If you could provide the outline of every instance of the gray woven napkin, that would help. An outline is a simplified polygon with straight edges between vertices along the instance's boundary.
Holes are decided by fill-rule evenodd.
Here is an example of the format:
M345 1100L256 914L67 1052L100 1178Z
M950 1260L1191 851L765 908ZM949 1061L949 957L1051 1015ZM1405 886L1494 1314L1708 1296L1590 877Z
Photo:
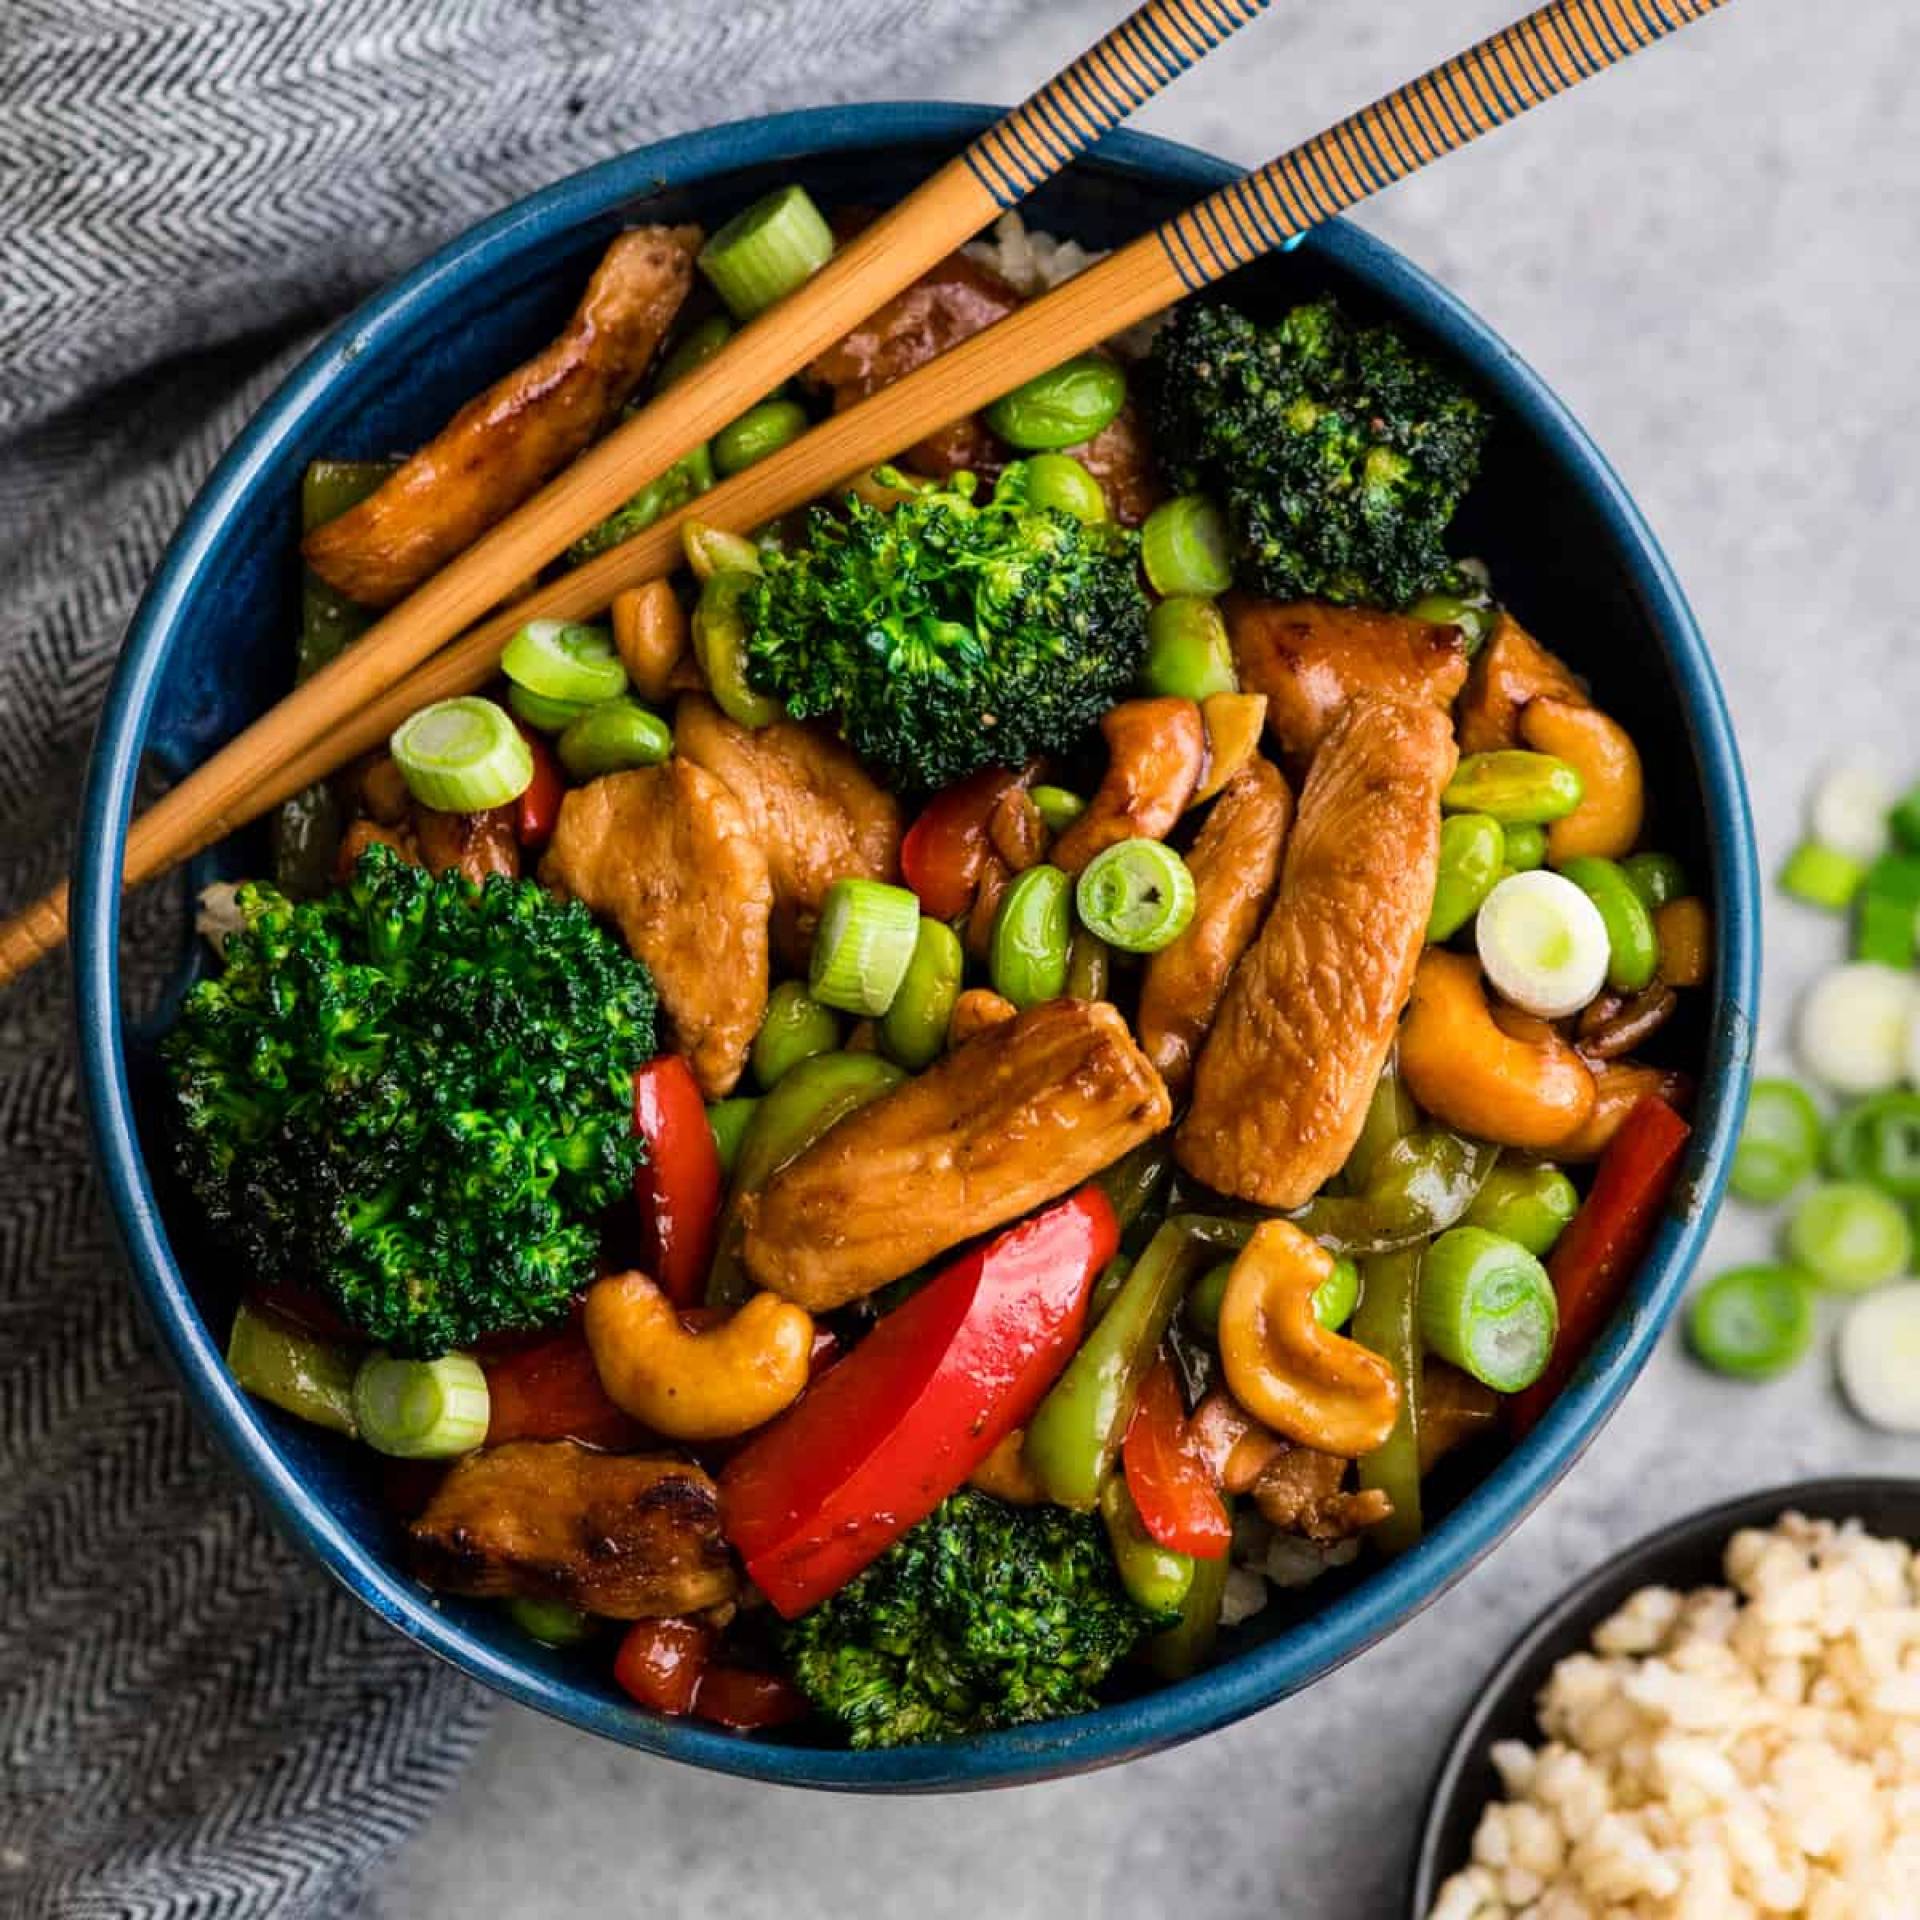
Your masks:
M1019 0L154 0L0 0L0 913L15 910L62 874L85 749L122 629L173 525L231 435L329 317L440 241L527 191L623 148L699 123L828 99L909 92L918 74L1005 26ZM380 1857L417 1826L483 1730L480 1692L380 1626L266 1533L239 1484L200 1436L139 1326L89 1172L69 1047L65 969L51 964L0 997L0 1913L9 1916L320 1916L354 1911ZM182 901L164 884L132 903L129 957L170 951Z

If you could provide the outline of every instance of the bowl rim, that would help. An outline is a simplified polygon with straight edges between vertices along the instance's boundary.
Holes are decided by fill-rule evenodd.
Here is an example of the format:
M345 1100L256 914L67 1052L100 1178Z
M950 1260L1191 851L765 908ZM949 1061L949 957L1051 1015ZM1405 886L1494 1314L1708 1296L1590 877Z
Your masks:
M1549 1646L1591 1612L1611 1612L1638 1586L1663 1583L1660 1571L1674 1557L1726 1539L1743 1528L1773 1525L1783 1513L1799 1510L1817 1519L1851 1518L1861 1505L1884 1500L1911 1505L1920 1528L1920 1481L1889 1475L1830 1475L1733 1496L1675 1518L1607 1556L1575 1580L1537 1613L1475 1687L1470 1704L1453 1729L1423 1809L1408 1885L1408 1920L1426 1920L1449 1867L1439 1859L1442 1832L1470 1773L1487 1747L1491 1724L1507 1705L1509 1694Z
M116 1230L150 1320L195 1409L283 1532L397 1631L516 1701L643 1750L744 1777L854 1791L919 1791L1017 1784L1113 1763L1202 1735L1279 1700L1349 1660L1437 1598L1504 1537L1574 1463L1640 1371L1683 1288L1721 1194L1750 1076L1758 977L1758 876L1744 779L1716 672L1673 570L1617 475L1562 402L1494 331L1396 250L1341 220L1315 230L1303 244L1439 339L1534 436L1599 517L1668 660L1704 800L1720 946L1717 1000L1682 1212L1666 1216L1625 1308L1537 1428L1419 1544L1275 1639L1182 1683L1061 1721L935 1745L861 1753L752 1739L650 1715L499 1650L438 1607L427 1590L383 1566L278 1453L261 1412L232 1382L174 1258L139 1148L125 1055L119 985L120 866L146 729L170 651L219 534L285 440L342 369L417 313L480 281L523 241L589 221L669 183L691 189L744 168L903 145L960 147L1005 110L977 104L901 102L797 111L704 129L636 149L560 181L466 231L352 312L292 371L243 428L196 495L135 610L105 699L84 784L72 877L70 942L83 1105ZM1202 193L1241 175L1233 163L1157 137L1119 131L1084 156L1105 171Z

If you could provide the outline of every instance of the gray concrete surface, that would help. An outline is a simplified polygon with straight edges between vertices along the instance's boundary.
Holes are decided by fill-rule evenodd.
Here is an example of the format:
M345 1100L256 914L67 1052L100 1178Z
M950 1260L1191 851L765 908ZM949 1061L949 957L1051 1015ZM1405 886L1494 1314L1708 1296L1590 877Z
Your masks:
M1920 773L1920 670L1911 569L1919 531L1920 140L1915 135L1920 19L1905 0L1739 0L1724 14L1407 185L1366 211L1365 222L1451 283L1552 381L1615 460L1665 542L1716 649L1745 750L1766 861L1789 846L1810 772L1827 758L1874 747L1901 773ZM867 1802L761 1789L677 1770L507 1708L475 1770L392 1875L384 1904L410 1920L709 1915L745 1920L898 1912L919 1920L1163 1916L1361 1920L1394 1913L1412 1827L1443 1739L1489 1664L1540 1604L1615 1545L1712 1498L1825 1469L1920 1472L1920 1445L1870 1435L1836 1401L1824 1360L1770 1389L1743 1389L1703 1375L1673 1339L1575 1473L1488 1563L1395 1638L1307 1694L1194 1747L1095 1777L988 1797ZM1278 0L1271 17L1142 118L1150 128L1253 163L1517 12L1517 0L1382 0L1318 7ZM1097 34L1121 0L1050 0L1021 47L946 77L948 96L1006 100ZM1778 1053L1795 990L1838 946L1830 924L1783 905L1769 911L1765 1050ZM1729 1212L1708 1268L1762 1248L1767 1226Z

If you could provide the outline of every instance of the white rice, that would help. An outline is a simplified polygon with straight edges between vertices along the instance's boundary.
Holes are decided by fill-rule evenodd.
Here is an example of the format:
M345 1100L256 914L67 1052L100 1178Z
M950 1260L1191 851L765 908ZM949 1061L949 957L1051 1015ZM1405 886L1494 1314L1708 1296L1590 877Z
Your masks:
M1050 290L1106 258L1106 252L1090 252L1073 239L1062 240L1044 231L1028 228L1018 212L1007 212L995 223L989 239L969 243L961 250L980 267L999 276L1026 299ZM1166 316L1165 311L1144 320L1105 342L1123 360L1143 359Z

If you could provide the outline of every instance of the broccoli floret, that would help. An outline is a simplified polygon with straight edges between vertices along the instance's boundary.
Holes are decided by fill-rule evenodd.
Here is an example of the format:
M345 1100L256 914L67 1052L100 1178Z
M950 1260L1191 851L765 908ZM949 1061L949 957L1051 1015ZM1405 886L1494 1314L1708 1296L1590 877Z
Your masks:
M247 1258L252 1278L316 1286L354 1328L399 1353L430 1356L490 1332L547 1325L591 1279L599 1235L594 1217L627 1189L642 1151L632 1136L631 1073L654 1052L655 993L649 974L576 903L562 903L535 883L492 878L482 891L451 871L436 877L375 845L343 888L298 906L266 884L243 885L236 900L244 925L226 939L223 972L192 989L162 1049L175 1097L180 1168L217 1230Z
M1240 584L1271 597L1402 607L1454 580L1443 536L1477 470L1490 424L1485 408L1446 370L1420 354L1392 327L1356 327L1329 298L1293 308L1277 325L1263 326L1226 304L1184 304L1155 340L1151 370L1151 414L1157 457L1178 486L1205 491L1221 502L1229 518Z
M793 1676L818 1710L843 1724L855 1748L886 1747L1038 1722L1088 1710L1095 1704L1094 1690L1152 1623L1122 1590L1099 1521L1055 1507L1017 1508L970 1489L949 1498L842 1590L786 1628L781 1642Z
M915 493L885 512L850 496L840 508L811 512L803 545L767 557L764 577L746 606L748 678L799 718L832 717L855 752L890 786L916 792L944 786L990 764L1010 765L1073 747L1133 682L1144 651L1147 604L1138 575L1137 537L1111 525L1089 526L1061 510L1026 503L1023 467L1015 464L986 504L975 504L970 474Z

